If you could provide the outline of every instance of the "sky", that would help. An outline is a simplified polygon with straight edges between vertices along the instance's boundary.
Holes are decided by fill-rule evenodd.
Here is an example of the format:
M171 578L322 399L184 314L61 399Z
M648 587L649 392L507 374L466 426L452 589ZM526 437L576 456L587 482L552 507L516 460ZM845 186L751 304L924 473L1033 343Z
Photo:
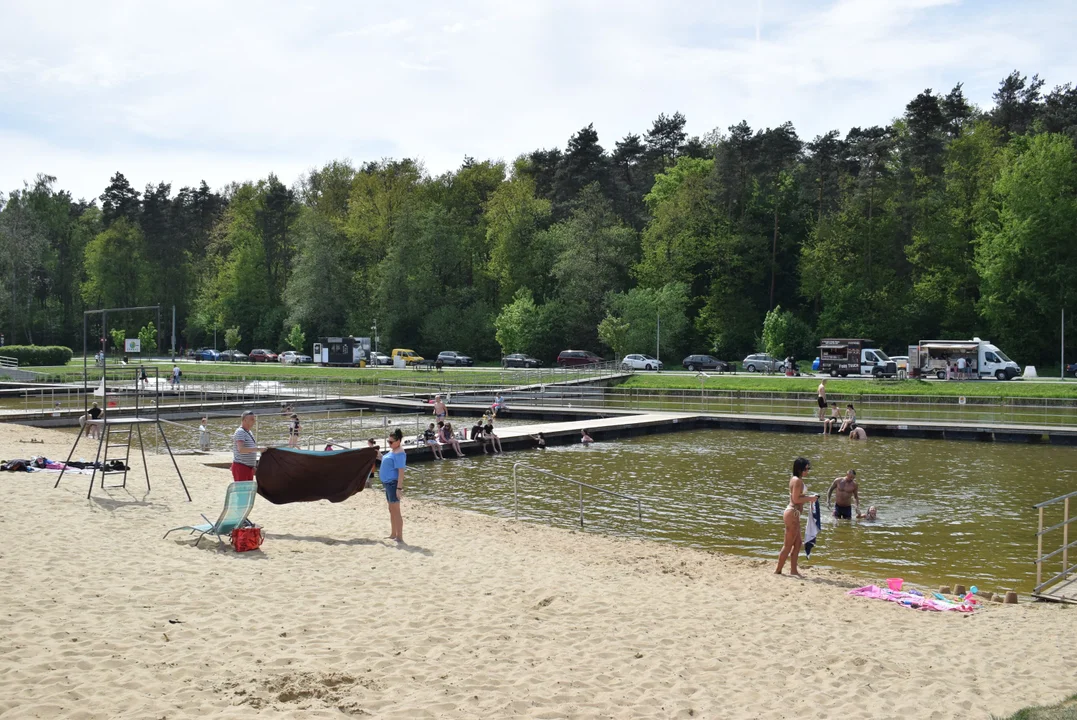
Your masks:
M417 157L433 175L455 169L467 157L508 161L533 149L559 147L577 130L592 123L607 150L628 133L644 134L659 113L683 112L692 136L746 121L755 129L791 121L804 141L829 130L889 123L924 88L944 93L961 81L971 101L987 109L998 83L1014 69L1046 79L1046 88L1077 80L1077 4L1071 0L740 0L647 0L417 0L387 4L352 0L165 3L109 0L46 3L0 0L0 191L12 191L45 172L76 198L96 198L118 170L136 187L170 181L173 191L205 181L215 188L276 173L286 184L330 160L348 158L355 164L390 157Z

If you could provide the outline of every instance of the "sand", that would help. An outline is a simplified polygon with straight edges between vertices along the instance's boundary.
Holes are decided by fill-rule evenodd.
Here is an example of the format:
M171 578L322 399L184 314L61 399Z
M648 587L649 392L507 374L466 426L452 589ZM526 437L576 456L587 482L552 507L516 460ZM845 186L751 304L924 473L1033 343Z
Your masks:
M53 473L0 475L0 718L369 717L701 718L982 717L1061 699L1077 690L1077 609L1041 603L991 607L972 616L917 612L886 603L845 596L846 589L878 579L848 577L808 567L805 581L773 575L771 564L642 541L623 540L468 513L404 497L406 548L389 541L384 494L367 491L342 504L271 505L259 500L252 516L269 533L262 551L240 554L211 540L196 548L181 535L161 539L167 529L218 515L229 475L194 456L178 458L195 501L187 503L166 455L150 457L153 491L146 494L141 465L136 462L126 490L98 490L86 501L87 476L66 476L57 490ZM71 436L54 431L4 426L0 456L65 456Z

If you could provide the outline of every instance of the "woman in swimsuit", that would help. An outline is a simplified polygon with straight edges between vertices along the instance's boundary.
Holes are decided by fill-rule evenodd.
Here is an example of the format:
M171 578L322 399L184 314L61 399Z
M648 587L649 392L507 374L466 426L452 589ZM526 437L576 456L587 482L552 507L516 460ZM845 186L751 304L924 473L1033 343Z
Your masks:
M800 524L800 518L804 503L818 502L818 495L807 494L803 478L811 469L810 461L803 457L799 457L794 461L793 470L793 475L789 482L789 503L783 514L783 519L785 528L783 546L779 556L778 564L775 573L781 575L786 561L790 560L790 575L800 577L797 567L799 553L803 543Z

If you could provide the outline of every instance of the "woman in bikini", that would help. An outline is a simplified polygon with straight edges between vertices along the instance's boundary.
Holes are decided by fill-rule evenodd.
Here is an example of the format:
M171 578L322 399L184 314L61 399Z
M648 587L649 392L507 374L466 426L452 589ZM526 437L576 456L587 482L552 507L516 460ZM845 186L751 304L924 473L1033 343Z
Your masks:
M797 566L799 553L803 543L800 524L801 512L805 503L817 502L819 496L812 494L807 494L803 478L811 469L810 461L802 457L798 457L793 463L793 475L789 482L789 503L783 513L784 529L784 541L775 573L781 575L787 558L790 563L790 575L800 577Z

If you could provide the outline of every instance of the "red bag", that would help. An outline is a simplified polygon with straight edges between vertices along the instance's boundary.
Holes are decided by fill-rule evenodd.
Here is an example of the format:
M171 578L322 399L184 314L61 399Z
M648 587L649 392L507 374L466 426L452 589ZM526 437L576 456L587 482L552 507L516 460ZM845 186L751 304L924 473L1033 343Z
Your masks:
M262 528L257 526L248 526L234 529L231 534L231 542L236 552L244 552L259 549L264 539Z

